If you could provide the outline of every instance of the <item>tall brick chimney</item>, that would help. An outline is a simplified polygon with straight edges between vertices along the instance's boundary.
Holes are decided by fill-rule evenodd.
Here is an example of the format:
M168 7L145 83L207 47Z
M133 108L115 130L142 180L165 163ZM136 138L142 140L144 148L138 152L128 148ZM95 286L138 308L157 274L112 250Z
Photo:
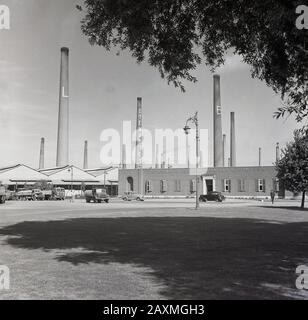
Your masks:
M59 168L59 166L65 166L69 164L69 48L61 48L61 57L60 80L59 108L58 119L58 127L57 150L57 157L56 164Z
M226 167L226 134L223 134L223 167Z
M214 101L213 106L214 124L213 129L214 127L214 167L223 167L223 148L222 125L222 111L221 104L220 81L220 77L219 75L215 75L213 76L214 82Z
M263 165L262 164L262 150L260 146L259 151L259 166Z
M122 144L122 169L126 169L127 168L126 157L126 145L124 144Z
M280 145L278 142L276 145L276 162L278 163L280 159Z
M139 97L137 99L137 111L136 130L136 146L135 165L135 169L143 167L142 166L142 99L143 98Z
M39 169L44 169L44 162L45 146L45 138L41 138L40 151L39 165Z
M235 167L236 165L236 146L235 129L235 113L231 111L230 118L230 156L231 161L230 165L231 167Z
M85 141L84 144L84 158L83 169L88 169L88 141Z

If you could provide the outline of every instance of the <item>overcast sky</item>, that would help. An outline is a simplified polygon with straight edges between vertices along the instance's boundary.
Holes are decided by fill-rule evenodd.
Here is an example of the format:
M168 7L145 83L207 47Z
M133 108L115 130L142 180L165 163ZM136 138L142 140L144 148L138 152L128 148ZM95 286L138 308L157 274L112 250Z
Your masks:
M64 46L70 47L70 109L71 113L70 150L71 163L81 167L83 159L83 140L89 140L89 166L96 167L103 165L100 161L99 154L102 147L100 136L102 130L108 128L120 129L122 120L136 120L136 96L143 96L144 116L144 127L153 130L157 128L182 128L187 117L198 110L200 115L200 124L203 129L210 129L210 160L212 156L212 113L213 93L212 74L204 65L199 67L195 73L199 80L197 84L186 84L186 93L181 92L161 79L157 71L145 63L138 65L128 52L122 52L120 56L116 56L114 51L106 52L104 48L90 46L86 38L81 34L80 27L81 14L74 7L81 1L69 0L0 0L1 4L9 5L11 12L11 31L0 30L0 166L22 163L38 168L40 137L46 137L45 163L47 168L55 165L56 155L57 120L59 88L60 48ZM251 78L248 66L244 65L239 57L228 57L226 66L220 70L222 90L223 127L229 138L229 111L236 111L237 164L243 166L258 165L258 148L263 147L262 165L271 165L275 159L275 145L277 141L283 145L292 138L292 133L296 125L292 118L276 121L272 115L280 104L280 99L264 83Z

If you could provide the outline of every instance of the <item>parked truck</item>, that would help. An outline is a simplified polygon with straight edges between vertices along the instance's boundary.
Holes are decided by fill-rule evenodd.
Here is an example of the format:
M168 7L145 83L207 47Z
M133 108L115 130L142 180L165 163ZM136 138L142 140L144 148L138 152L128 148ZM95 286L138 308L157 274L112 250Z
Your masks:
M16 194L17 199L20 200L33 200L31 201L39 200L43 200L44 197L42 191L39 189L20 189Z
M4 204L6 200L6 189L1 183L0 185L0 204Z
M98 190L96 189L92 189L94 190L89 190L85 191L85 198L87 203L93 202L95 203L99 203L103 202L108 203L110 198L105 189Z

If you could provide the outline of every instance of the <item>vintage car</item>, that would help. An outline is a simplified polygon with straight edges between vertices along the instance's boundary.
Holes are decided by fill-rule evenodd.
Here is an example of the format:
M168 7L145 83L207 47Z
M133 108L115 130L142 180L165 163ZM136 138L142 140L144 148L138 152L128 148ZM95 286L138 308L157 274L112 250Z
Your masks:
M104 189L100 190L94 189L93 190L89 190L85 191L85 198L87 203L93 202L95 203L99 203L103 202L108 203L110 199L109 195L108 195L106 190Z
M199 200L200 202L204 202L211 201L221 202L225 200L225 197L221 192L213 191L205 195L200 195Z
M125 192L123 196L122 197L123 200L126 201L134 201L132 200L140 201L144 201L144 199L143 195L139 194L135 192Z
M5 203L6 199L6 190L4 186L0 183L0 204L1 204Z

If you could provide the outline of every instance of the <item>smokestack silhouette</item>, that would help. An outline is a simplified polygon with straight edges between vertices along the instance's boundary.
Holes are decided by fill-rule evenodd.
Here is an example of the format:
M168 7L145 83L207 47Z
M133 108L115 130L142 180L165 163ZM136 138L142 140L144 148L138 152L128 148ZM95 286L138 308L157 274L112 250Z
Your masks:
M280 145L278 142L276 145L276 162L278 163L280 159Z
M57 149L57 155L56 166L64 166L68 165L69 161L69 48L61 48L61 57L60 80L59 108L58 121L58 126Z
M88 141L85 141L84 146L84 158L83 169L88 169Z
M219 75L215 75L213 76L214 82L214 101L213 105L214 123L214 167L222 167L223 165L223 147L222 126L222 114L221 103L220 82L220 77Z
M135 168L141 168L142 166L142 99L143 98L139 97L137 99L137 112L136 131L136 149L135 164Z
M236 150L235 133L235 113L233 112L231 112L230 117L231 126L230 127L230 151L231 167L235 167L236 165Z
M262 160L262 150L263 149L259 148L259 166L261 166Z
M126 145L124 144L122 144L122 169L126 169L127 168L126 159Z
M226 160L225 162L226 158L226 134L223 134L223 167L227 166L226 165Z
M39 169L44 169L44 161L45 145L45 139L43 138L41 138L40 151L39 167Z
M156 148L155 155L156 159L155 160L155 168L158 169L159 167L159 148L158 144L156 144Z

